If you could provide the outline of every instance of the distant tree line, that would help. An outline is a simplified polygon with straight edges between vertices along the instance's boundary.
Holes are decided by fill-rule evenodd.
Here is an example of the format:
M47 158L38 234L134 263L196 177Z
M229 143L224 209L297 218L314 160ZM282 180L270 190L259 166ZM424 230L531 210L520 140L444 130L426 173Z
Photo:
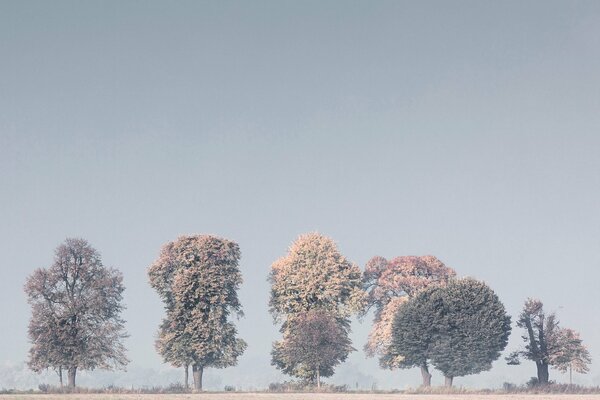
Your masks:
M275 324L280 325L281 339L273 343L271 354L272 365L289 375L320 388L322 378L332 376L336 366L345 361L354 348L349 337L351 316L363 317L373 310L373 325L364 349L368 357L378 357L382 369L420 368L423 386L431 386L431 366L444 374L446 386L452 386L454 378L489 370L505 348L511 331L511 319L497 295L484 283L471 278L456 278L456 272L432 256L403 256L388 260L382 257L373 257L363 271L343 256L332 239L317 233L298 236L284 255L272 264L268 279L271 286L269 308ZM56 249L53 263L47 268L37 269L27 279L25 289L32 311L28 332L31 344L28 365L34 371L55 370L62 386L65 372L70 387L75 387L77 370L124 369L128 362L123 341L127 336L121 316L123 309L123 276L118 270L104 266L99 253L84 239L68 239ZM155 347L165 362L184 369L186 387L191 366L194 390L201 391L204 368L224 368L236 365L248 344L238 336L232 317L241 318L243 314L237 292L243 280L239 266L241 255L237 242L209 235L182 236L163 246L157 259L148 269L149 282L163 301L165 314L159 327ZM548 384L550 365L563 372L587 373L591 358L578 333L571 329L561 327L555 313L545 313L541 300L528 299L516 323L523 331L524 348L509 355L506 359L512 366L524 358L536 363L538 384Z

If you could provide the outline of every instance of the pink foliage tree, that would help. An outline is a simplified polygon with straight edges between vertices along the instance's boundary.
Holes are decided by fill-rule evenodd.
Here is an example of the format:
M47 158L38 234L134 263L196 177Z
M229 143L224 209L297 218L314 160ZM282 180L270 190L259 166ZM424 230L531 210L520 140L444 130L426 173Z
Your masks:
M375 313L374 322L365 349L368 356L379 356L381 367L393 369L397 367L401 361L393 357L387 357L387 350L391 342L394 316L405 301L431 285L445 285L449 279L455 276L455 271L447 266L434 256L403 256L388 260L379 256L375 256L367 263L363 277L363 286L367 293L367 311L373 308ZM429 386L431 378L426 360L421 365L424 386Z

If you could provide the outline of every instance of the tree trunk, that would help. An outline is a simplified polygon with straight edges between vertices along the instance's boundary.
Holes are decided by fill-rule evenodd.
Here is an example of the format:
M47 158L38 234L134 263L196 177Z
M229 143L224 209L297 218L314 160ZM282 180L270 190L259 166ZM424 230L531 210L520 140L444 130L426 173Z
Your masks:
M59 377L59 381L61 389L63 386L63 380L62 367L59 367L58 373Z
M77 367L70 367L68 370L68 387L72 388L76 387L75 378L76 380L76 373Z
M540 385L544 385L548 384L549 380L549 375L548 364L544 362L537 362L536 364L537 368L537 372L538 382Z
M453 383L453 377L451 376L445 376L445 387L452 387Z
M188 389L189 387L189 370L188 372L189 366L186 364L184 367L185 374L184 375L184 381L185 389Z
M572 363L570 363L569 366L569 380L571 386L572 384Z
M194 390L199 392L202 391L203 366L202 366L195 364L192 367L193 372Z
M423 364L420 368L421 369L422 379L423 380L422 385L424 387L430 387L431 385L431 379L432 375L429 373L427 364Z
M316 372L317 380L317 388L319 389L321 388L320 375L320 370L318 367Z

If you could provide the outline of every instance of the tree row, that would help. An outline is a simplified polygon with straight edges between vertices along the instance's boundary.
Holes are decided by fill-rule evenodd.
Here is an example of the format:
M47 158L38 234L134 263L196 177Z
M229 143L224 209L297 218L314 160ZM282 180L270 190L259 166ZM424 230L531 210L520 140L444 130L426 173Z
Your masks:
M381 368L392 369L420 368L424 386L431 386L431 367L438 369L445 378L445 385L452 386L454 378L489 370L505 348L511 331L511 319L497 295L484 283L471 278L457 278L455 271L433 256L403 256L388 260L382 257L373 257L363 271L343 256L332 239L317 233L298 236L284 256L273 262L268 279L271 286L269 310L280 329L281 339L273 343L271 354L272 364L286 374L302 380L319 388L323 377L329 377L354 349L349 336L352 316L364 317L372 311L374 316L372 328L364 350L369 357L378 357ZM123 276L118 270L104 266L99 253L84 239L68 239L57 247L52 266L35 270L27 279L25 289L32 311L28 332L31 343L28 364L33 371L51 369L57 372L61 386L66 372L69 386L75 387L77 370L122 369L129 363L123 342L127 335L121 314L123 310ZM181 236L163 246L157 259L148 269L149 282L163 301L165 314L159 327L155 347L165 362L184 369L186 388L191 367L194 390L202 391L202 378L205 368L223 368L236 365L248 345L238 336L235 319L244 316L237 293L243 280L239 267L241 255L237 242L209 235ZM561 371L587 373L591 358L577 331L561 327L555 313L545 313L541 300L527 299L516 325L524 330L524 347L505 358L509 364L518 364L523 357L536 363L538 383L548 384L550 365Z

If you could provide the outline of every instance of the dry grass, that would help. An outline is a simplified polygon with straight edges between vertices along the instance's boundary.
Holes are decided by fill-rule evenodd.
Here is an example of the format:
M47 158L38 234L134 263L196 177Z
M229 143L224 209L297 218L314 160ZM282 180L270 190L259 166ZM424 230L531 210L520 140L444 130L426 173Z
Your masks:
M363 394L343 393L203 393L201 394L83 394L32 394L10 395L0 395L0 400L56 400L60 399L75 400L183 400L187 399L194 400L289 400L471 400L475 399L496 400L535 400L540 399L563 400L600 400L600 395L582 395L540 394L536 395L528 394L507 394L503 395L493 394L450 394L436 395L414 394L379 394L367 393Z

